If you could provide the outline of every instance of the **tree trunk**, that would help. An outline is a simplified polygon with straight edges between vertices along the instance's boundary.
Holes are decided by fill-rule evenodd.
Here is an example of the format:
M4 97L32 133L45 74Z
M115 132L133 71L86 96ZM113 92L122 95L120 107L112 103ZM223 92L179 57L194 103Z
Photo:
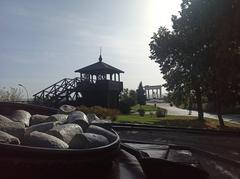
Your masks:
M202 105L202 96L200 88L198 87L199 88L195 89L196 95L197 105L198 115L198 119L203 121L204 119L204 117Z
M219 91L215 92L217 93L216 96L216 100L217 114L219 120L219 124L221 128L225 126L224 123L224 121L222 115L222 102L221 98L222 98L220 94L219 95Z

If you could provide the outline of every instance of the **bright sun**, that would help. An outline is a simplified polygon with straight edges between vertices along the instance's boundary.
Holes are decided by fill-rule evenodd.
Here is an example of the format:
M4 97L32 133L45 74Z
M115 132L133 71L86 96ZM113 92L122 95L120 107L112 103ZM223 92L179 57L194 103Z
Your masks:
M171 16L174 15L178 15L178 11L180 10L180 4L182 0L167 0L169 1L163 0L149 0L148 3L147 7L148 21L149 25L148 27L152 29L148 29L155 32L156 32L159 27L161 26L165 26L169 28L171 28Z

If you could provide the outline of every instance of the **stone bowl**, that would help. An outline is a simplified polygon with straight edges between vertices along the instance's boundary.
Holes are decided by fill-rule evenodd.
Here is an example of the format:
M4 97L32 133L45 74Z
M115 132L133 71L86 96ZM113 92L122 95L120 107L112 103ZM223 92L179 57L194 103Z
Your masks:
M120 149L120 140L118 134L112 130L116 135L117 139L111 143L107 145L99 147L87 149L51 149L36 147L32 147L20 145L8 144L0 144L0 166L1 172L0 177L9 178L18 178L19 175L22 178L75 178L79 177L82 178L106 178L106 176L110 175L112 170L114 158L116 157Z
M4 115L8 115L12 113L13 111L18 110L25 110L31 113L32 115L35 114L50 115L58 113L58 109L49 107L42 106L31 104L22 103L4 102L0 102L0 114Z
M0 168L1 172L0 177L7 178L75 178L106 178L106 175L111 175L111 169L113 166L113 162L115 157L118 153L120 149L120 139L117 133L113 129L109 130L114 133L118 137L114 141L107 145L99 147L86 149L54 149L37 147L23 146L25 145L6 144L0 143ZM42 115L43 114L47 115L51 115L55 110L44 108ZM7 110L9 111L19 109L19 103L13 108L14 104L11 104L11 108ZM39 111L41 111L42 107L38 108L35 105L34 108L39 112L36 113L41 114ZM28 111L28 106L23 104L24 108L20 108ZM49 113L47 112L49 109Z

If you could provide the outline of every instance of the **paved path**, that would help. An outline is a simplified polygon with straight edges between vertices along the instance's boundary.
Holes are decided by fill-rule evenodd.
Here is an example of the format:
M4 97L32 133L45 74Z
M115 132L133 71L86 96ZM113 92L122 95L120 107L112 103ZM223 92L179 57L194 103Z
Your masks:
M174 106L170 106L170 104L168 103L156 103L157 105L158 106L168 110L168 115L176 115L187 116L189 115L189 111L185 109L178 108ZM223 115L224 122L225 121L227 121L235 123L240 123L240 114L236 114L232 115L231 114L227 115ZM217 115L215 114L204 113L204 117L212 118L214 119L218 119ZM192 111L191 117L192 116L198 116L198 112L196 111ZM154 103L147 103L150 105L154 105Z

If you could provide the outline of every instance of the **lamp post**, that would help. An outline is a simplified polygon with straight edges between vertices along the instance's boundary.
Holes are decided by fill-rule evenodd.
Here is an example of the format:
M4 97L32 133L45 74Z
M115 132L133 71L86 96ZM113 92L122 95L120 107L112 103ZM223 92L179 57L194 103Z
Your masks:
M26 90L27 98L27 103L29 99L29 94L27 89L24 85L20 84L17 85L23 88L24 88L25 92Z

